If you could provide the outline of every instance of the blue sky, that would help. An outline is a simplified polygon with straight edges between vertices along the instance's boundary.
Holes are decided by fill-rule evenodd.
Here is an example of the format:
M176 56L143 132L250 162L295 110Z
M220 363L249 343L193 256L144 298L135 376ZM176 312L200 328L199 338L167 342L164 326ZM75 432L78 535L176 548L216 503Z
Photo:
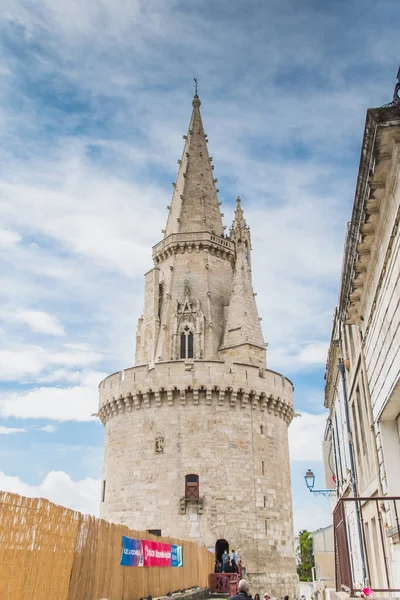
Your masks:
M1 25L0 180L0 378L0 488L32 495L40 495L84 511L97 512L104 428L90 416L97 409L97 385L104 375L133 364L136 321L143 306L143 275L151 266L151 248L160 238L190 115L193 77L199 80L203 115L227 226L232 220L235 196L239 193L252 234L254 285L268 349L268 364L294 381L296 410L303 414L290 427L296 529L315 528L329 523L329 501L310 497L302 480L306 468L312 467L323 484L320 443L324 427L323 400L324 366L337 294L345 228L351 213L366 108L390 102L398 64L398 0L374 1L219 0L188 3L162 0L42 0L36 3L20 0L7 0Z

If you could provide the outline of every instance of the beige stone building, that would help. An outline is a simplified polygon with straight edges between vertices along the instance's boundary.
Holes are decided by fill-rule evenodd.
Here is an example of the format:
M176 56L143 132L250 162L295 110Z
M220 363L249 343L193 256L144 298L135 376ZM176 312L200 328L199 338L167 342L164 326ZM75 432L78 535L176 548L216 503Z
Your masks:
M325 451L327 484L337 488L338 498L363 497L361 502L345 500L335 506L336 522L339 532L336 551L339 582L350 579L356 589L363 580L375 590L400 589L400 434L400 175L400 79L392 104L382 108L368 110L364 134L352 217L347 229L338 307L335 313L326 373L325 405L329 410L325 441L329 451ZM349 565L345 564L344 544L346 534L349 553ZM344 518L346 529L339 529Z
M315 564L313 571L312 593L314 600L325 600L330 597L330 591L335 588L335 567L334 550L333 525L326 526L328 527L318 529L312 533L313 549L313 553Z
M266 349L252 286L250 230L245 221L239 197L230 234L225 236L212 161L209 155L200 112L200 101L197 95L193 98L193 110L176 181L163 239L153 247L154 268L145 274L145 293L144 310L137 327L135 366L109 376L101 382L99 416L105 427L105 441L101 517L139 529L159 531L164 535L197 540L213 548L219 557L224 548L235 549L246 568L254 592L268 589L273 596L296 595L297 583L293 538L292 505L287 430L293 416L293 385L285 376L266 368Z

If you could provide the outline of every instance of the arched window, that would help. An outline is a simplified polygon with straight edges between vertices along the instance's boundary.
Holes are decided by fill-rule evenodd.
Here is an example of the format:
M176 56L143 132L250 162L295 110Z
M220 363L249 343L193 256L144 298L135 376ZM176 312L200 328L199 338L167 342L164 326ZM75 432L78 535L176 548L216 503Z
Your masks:
M191 331L188 335L188 348L187 357L189 358L193 358L193 334Z
M180 358L183 359L181 358L185 359L186 357L186 337L185 333L182 333L180 343L181 341L180 348Z
M199 500L199 476L195 474L190 474L185 476L185 499Z
M193 358L194 354L194 343L193 334L189 327L190 326L185 326L180 338L180 358L183 359Z

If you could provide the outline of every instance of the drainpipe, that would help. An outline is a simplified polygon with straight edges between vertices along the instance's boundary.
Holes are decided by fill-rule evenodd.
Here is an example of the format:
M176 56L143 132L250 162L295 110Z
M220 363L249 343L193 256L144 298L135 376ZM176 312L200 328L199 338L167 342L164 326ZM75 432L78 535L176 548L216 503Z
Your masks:
M331 431L331 435L333 448L333 452L335 465L336 483L336 490L337 498L339 498L339 472L337 460L337 452L335 438L335 429L332 422L331 418L328 419L329 423L329 427ZM336 418L336 413L335 416Z
M353 497L358 498L358 493L356 475L353 443L352 438L352 433L350 425L350 420L345 370L345 366L343 360L339 358L338 365L338 369L341 374L344 403L347 433L349 452L351 476L351 482ZM365 558L363 541L359 503L356 502L357 525L357 529L359 541L361 564L363 580L363 584L365 584L366 578Z

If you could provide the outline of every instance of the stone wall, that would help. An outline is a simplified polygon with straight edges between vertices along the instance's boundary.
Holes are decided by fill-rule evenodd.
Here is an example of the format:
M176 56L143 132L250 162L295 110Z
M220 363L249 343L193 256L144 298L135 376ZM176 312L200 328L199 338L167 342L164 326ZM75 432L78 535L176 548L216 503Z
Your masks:
M293 529L287 427L293 415L292 383L276 373L267 370L261 378L256 366L235 364L230 367L221 362L174 362L155 364L155 369L137 367L107 377L100 385L100 416L105 425L105 451L103 477L105 484L105 497L101 507L101 517L133 527L162 530L162 535L172 535L200 541L213 548L218 539L226 539L238 552L247 569L253 592L268 589L274 595L295 595L296 580L293 547ZM201 503L188 503L182 508L181 500L185 495L185 478L187 474L198 474Z

